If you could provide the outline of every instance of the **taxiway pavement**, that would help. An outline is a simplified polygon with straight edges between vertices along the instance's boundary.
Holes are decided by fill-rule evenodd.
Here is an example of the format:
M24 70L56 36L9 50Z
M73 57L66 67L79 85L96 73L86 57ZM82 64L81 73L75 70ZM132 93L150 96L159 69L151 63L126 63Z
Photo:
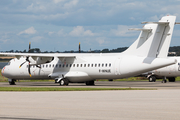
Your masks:
M102 82L98 81L96 86L90 86L93 87L134 87L138 88L142 87L149 88L157 88L157 90L138 90L104 91L73 91L39 92L0 92L0 119L5 120L18 120L16 119L25 120L111 120L142 120L146 119L151 120L179 120L180 116L180 86L180 82L171 83L169 82L165 84L160 82L150 83L146 81L140 82ZM21 82L15 86L19 86L46 87L48 86L53 87L62 87L57 84L46 82L35 82L31 83ZM70 86L65 87L88 87L83 84L70 84ZM0 86L4 86L8 85L8 83L0 83Z

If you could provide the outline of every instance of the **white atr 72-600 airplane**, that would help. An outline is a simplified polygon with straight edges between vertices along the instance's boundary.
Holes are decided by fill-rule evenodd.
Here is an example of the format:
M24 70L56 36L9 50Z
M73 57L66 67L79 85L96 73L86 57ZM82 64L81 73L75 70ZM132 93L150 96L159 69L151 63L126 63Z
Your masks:
M14 85L16 80L37 79L55 79L55 81L61 85L67 85L71 82L72 83L84 82L87 85L94 85L94 79L116 79L135 76L152 70L171 65L176 63L176 59L168 59L166 54L169 48L170 43L174 27L176 16L164 16L157 22L144 22L141 24L145 24L142 29L135 28L130 30L140 30L141 32L137 40L125 51L121 53L108 53L104 54L84 53L86 54L80 53L73 54L71 53L67 54L59 53L50 54L36 53L0 53L0 55L6 55L15 56L16 58L11 60L2 70L2 75L8 78L10 85Z

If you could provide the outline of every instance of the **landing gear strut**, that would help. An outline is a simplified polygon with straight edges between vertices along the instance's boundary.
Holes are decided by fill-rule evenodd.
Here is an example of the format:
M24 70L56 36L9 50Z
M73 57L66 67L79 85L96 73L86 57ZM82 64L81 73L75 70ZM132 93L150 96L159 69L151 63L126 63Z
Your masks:
M162 83L166 83L167 82L166 77L163 77Z

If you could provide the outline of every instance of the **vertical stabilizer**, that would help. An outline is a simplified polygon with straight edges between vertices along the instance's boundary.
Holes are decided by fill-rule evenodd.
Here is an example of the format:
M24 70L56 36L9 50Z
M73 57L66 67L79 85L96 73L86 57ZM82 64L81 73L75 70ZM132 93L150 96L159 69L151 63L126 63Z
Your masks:
M145 57L167 57L168 52L170 44L173 31L176 18L176 16L164 16L166 17L162 17L158 22L144 22L141 24L145 24L142 29L130 29L133 30L141 30L141 32L138 38L127 50L123 52L124 54L135 55Z

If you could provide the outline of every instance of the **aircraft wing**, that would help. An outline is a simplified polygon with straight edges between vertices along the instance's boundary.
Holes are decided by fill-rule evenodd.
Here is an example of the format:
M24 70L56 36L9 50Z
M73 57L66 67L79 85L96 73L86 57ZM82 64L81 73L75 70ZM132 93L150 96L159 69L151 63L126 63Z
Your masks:
M0 53L0 55L13 56L17 58L18 59L20 59L22 57L26 57L26 61L30 62L30 63L35 65L47 63L51 62L54 58L55 57L59 58L62 62L66 61L66 59L70 59L73 60L77 57L76 56L71 54L57 53Z
M25 56L25 57L29 56L34 57L52 57L65 58L63 57L68 58L74 58L77 56L70 54L66 54L60 53L56 54L58 53L0 53L0 55L13 56L17 57L15 58L20 58L21 56Z

